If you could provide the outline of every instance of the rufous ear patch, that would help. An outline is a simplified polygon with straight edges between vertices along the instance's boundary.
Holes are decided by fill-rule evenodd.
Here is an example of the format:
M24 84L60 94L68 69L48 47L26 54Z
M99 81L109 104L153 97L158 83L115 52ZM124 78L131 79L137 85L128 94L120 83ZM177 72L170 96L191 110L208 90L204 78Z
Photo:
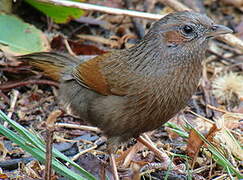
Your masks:
M180 32L176 31L167 31L169 32L165 32L164 38L165 36L165 41L170 44L174 44L177 45L187 41L188 39L183 36Z

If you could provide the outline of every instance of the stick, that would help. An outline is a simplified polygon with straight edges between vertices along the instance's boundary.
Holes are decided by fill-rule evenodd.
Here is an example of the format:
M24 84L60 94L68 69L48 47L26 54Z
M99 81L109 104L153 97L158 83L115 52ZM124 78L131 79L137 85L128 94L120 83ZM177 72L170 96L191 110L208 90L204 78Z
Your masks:
M17 100L19 95L19 91L18 91L14 89L12 92L13 92L10 103L10 108L8 113L8 117L11 118L15 108ZM8 126L8 122L6 120L3 125L5 126L3 127L7 127Z
M19 91L18 91L14 89L14 90L11 91L13 92L10 104L10 108L8 113L8 117L11 118L14 111L15 106L19 95Z
M114 180L119 180L119 176L117 170L115 158L113 153L110 154L110 159L113 173L114 177Z
M46 144L46 154L45 171L45 180L51 180L52 174L51 172L52 168L52 150L53 138L53 134L55 130L55 126L54 124L56 120L62 113L60 110L56 110L52 112L51 113L48 117L46 123L47 127L46 131L47 135Z
M56 5L70 7L77 8L90 11L97 11L110 14L121 15L125 15L135 17L144 18L154 20L162 19L160 18L164 17L164 15L156 14L149 13L123 9L108 7L91 4L78 2L63 0L37 0L40 2L48 3Z
M96 143L95 145L82 151L78 153L73 157L70 159L73 161L77 160L80 156L86 153L91 151L92 150L96 149L97 147Z
M100 129L95 127L82 125L71 124L65 123L56 123L55 126L58 127L71 128L75 129L79 129L87 131L93 131L97 133L100 133L101 131Z
M150 150L155 153L160 160L167 165L169 165L171 162L171 161L167 154L163 151L158 149L146 134L144 132L143 136L139 136L137 139L136 137L137 141L138 141L144 145ZM172 164L172 166L176 166L173 163Z

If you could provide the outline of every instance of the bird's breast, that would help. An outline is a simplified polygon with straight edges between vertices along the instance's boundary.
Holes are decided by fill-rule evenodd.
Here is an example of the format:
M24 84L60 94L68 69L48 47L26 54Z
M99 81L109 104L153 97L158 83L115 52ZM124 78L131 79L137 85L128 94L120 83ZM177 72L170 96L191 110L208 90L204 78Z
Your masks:
M171 118L183 108L184 108L191 97L196 90L200 77L201 71L202 70L194 68L196 69L184 69L180 71L172 72L168 74L158 77L147 77L140 81L139 86L137 83L136 88L137 92L128 95L128 101L126 105L127 109L129 109L132 118L140 119L141 124L138 126L142 126L139 128L148 131L154 129L160 126Z

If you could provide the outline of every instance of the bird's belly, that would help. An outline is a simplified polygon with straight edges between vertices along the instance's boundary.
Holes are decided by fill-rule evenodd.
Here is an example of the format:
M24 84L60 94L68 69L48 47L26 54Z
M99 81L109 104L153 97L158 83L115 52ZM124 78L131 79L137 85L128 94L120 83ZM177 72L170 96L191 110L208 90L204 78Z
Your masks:
M90 106L90 102L94 101L94 100L103 95L100 95L95 92L84 87L80 85L75 81L74 80L71 80L67 81L63 82L65 83L61 83L59 93L59 101L61 105L65 108L67 112L71 114L79 117L84 120L89 121L88 118L88 113Z

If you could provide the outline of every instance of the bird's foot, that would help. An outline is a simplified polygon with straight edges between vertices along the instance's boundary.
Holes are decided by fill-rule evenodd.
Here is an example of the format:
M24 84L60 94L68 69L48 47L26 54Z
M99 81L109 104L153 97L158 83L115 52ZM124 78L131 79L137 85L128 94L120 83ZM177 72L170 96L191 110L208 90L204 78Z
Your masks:
M156 163L156 165L154 164L157 168L157 166L161 168L158 169L168 169L175 170L181 172L183 172L181 168L181 167L176 166L170 159L169 157L164 150L161 150L156 147L149 137L149 136L144 133L144 134L138 137L137 140L138 141L148 148L150 150L155 153L155 155L163 162L161 163Z

